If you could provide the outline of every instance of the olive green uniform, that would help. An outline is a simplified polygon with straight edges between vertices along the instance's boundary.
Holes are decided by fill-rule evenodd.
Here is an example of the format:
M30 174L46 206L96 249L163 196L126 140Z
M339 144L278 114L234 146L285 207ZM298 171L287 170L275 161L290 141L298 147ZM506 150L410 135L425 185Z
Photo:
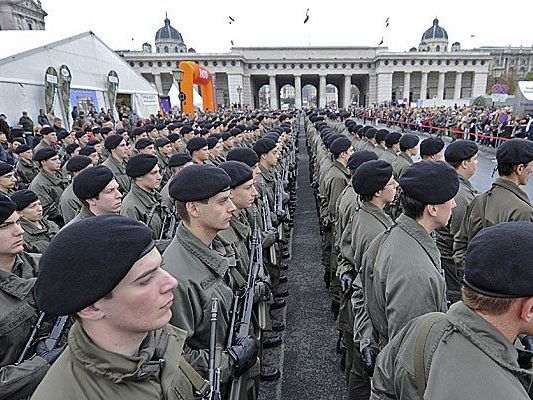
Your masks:
M55 222L61 225L63 223L61 214L59 208L59 201L64 189L64 184L63 179L60 173L52 174L42 169L31 183L29 189L36 193L40 200L43 208L44 215Z
M120 161L114 158L111 154L102 165L106 166L114 173L115 179L119 185L119 191L124 195L129 192L131 185L131 181L130 177L126 173L126 163Z
M39 172L39 168L32 162L28 163L23 160L20 157L15 168L16 174L20 185L21 183L27 187L29 186L33 179L37 176Z
M78 213L82 207L82 204L78 197L74 194L73 187L73 183L70 183L63 192L59 200L59 209L63 218L65 224L68 224Z
M404 152L400 152L400 153L393 161L391 165L392 165L394 174L394 178L397 180L400 178L408 167L413 164L413 161L411 157Z
M59 226L46 218L39 221L43 228L39 228L35 225L23 217L18 220L24 232L23 234L24 242L24 250L30 253L38 253L42 254L52 239L59 231Z

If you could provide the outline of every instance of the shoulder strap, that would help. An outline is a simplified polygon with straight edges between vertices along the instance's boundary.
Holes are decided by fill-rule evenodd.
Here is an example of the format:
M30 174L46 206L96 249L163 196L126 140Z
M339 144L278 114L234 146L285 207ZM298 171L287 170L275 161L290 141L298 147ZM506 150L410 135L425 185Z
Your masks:
M210 392L210 386L208 381L206 380L199 374L193 368L182 356L179 362L179 367L190 382L196 392L203 397Z
M432 327L439 321L442 320L442 315L436 314L428 318L424 321L421 328L418 333L415 344L414 361L415 380L418 393L420 400L423 400L427 384L427 378L425 374L425 348L428 336ZM431 361L428 366L428 371L431 365Z

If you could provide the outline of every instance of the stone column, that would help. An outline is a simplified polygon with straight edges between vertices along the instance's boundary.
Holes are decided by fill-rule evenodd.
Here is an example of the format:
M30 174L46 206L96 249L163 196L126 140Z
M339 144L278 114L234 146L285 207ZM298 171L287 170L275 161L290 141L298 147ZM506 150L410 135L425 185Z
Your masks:
M428 72L422 72L421 75L421 82L420 95L420 99L423 100L427 99L427 90L428 76Z
M454 99L456 99L456 100L461 98L462 78L463 73L461 72L457 72L456 74L454 92Z
M403 93L403 97L404 99L408 99L408 102L410 102L410 85L411 73L409 72L405 72L404 75Z
M350 106L351 105L352 95L351 79L351 75L345 75L344 78L344 87L343 91L344 91L343 95L344 95L343 103L342 107L346 108Z
M295 97L295 106L298 110L302 108L302 93L301 80L301 76L299 75L295 75L294 77Z
M392 100L392 83L393 73L378 73L377 78L377 102L380 103L384 102L388 102Z
M477 97L485 94L486 93L487 83L488 73L480 73L474 72L472 88L472 98L476 98Z
M325 108L326 106L326 75L320 75L319 78L319 89L318 93L319 99L319 108Z
M163 95L163 91L162 80L160 73L155 73L154 76L156 88L158 92L158 93L161 97Z
M445 72L439 72L438 83L437 94L437 98L438 100L442 100L444 99L444 95L445 77Z
M275 75L271 75L270 77L269 75L270 97L270 105L271 109L275 110L279 109L278 100L278 91L276 81L276 77Z
M243 76L242 74L227 74L228 82L228 86L229 100L230 104L239 104L239 91L237 90L240 86L241 90L241 94L240 99L241 105L246 104L247 90L245 87Z

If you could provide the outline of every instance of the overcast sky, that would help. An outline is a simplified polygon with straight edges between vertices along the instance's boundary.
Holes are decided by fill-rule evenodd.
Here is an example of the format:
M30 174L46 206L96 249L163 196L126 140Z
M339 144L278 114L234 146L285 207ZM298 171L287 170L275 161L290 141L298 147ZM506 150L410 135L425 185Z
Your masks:
M143 42L153 43L155 32L162 26L166 11L173 27L180 31L188 47L193 47L199 52L228 52L232 41L237 46L377 46L383 36L385 45L392 51L406 51L413 46L418 46L423 32L431 26L434 18L438 17L441 26L447 30L450 42L459 41L466 48L490 45L531 47L533 43L533 32L531 18L533 14L533 1L511 0L494 4L479 0L405 1L376 0L363 2L355 0L336 1L332 0L311 1L291 0L248 1L234 0L217 1L207 0L186 1L182 0L42 0L43 7L48 13L46 20L47 37L58 39L91 30L113 49L140 49ZM308 24L302 24L308 7L310 16ZM6 43L4 33L0 31L0 41ZM23 36L31 41L31 35L39 35L32 32ZM235 23L229 25L229 15L235 19ZM10 40L10 46L17 46L17 40ZM385 29L385 21L389 17L389 27Z

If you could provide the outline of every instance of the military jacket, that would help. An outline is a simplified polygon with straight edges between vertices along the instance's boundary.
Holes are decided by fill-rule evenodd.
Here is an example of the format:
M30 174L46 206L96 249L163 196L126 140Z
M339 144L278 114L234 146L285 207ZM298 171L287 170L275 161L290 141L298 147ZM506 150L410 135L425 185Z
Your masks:
M75 218L70 221L70 223L75 223L88 218L95 216L89 209L88 207L84 206L82 206L82 207L78 213L75 217Z
M59 200L59 209L63 218L65 224L69 223L78 213L82 207L82 204L78 197L74 194L73 189L73 183L70 183L63 192Z
M161 185L163 186L168 182L171 177L171 172L170 168L168 164L168 157L157 151L158 167L159 165L161 176L162 176Z
M35 356L15 366L15 364L29 336L33 325L38 317L33 295L33 290L37 269L30 257L24 254L19 254L16 258L15 265L11 273L0 269L0 399L21 399L30 396L46 373L49 367L48 363L41 357Z
M182 351L186 333L170 325L148 333L137 354L132 357L104 350L96 345L88 336L79 323L75 323L69 331L68 346L50 369L45 378L32 396L32 400L111 399L141 399L190 400L200 398L193 395L193 387L183 369Z
M244 210L238 213L238 215L233 214L231 219L229 228L219 232L218 235L231 246L235 255L237 268L243 278L247 279L250 261L248 247L247 247L250 237L250 227L246 218Z
M44 217L40 222L43 228L39 228L22 216L19 221L21 226L24 231L23 237L24 239L24 250L30 253L43 253L50 242L60 229L58 225Z
M64 183L62 177L59 173L55 174L52 174L42 169L31 183L29 189L35 192L41 201L43 209L43 214L53 221L62 220L61 214L59 210L59 201L64 189Z
M129 192L131 185L131 181L130 177L126 173L126 164L117 160L111 154L102 165L106 166L114 173L115 179L119 185L119 191L124 195Z
M440 260L440 254L432 238L423 227L414 220L402 214L396 221L395 225L375 238L368 250L363 257L362 265L365 305L375 331L379 336L380 344L384 345L392 338L412 319L429 312L443 312L447 310L446 295L446 287Z
M330 169L325 179L325 204L324 206L327 211L323 212L325 216L329 217L330 221L335 221L336 217L336 203L339 196L350 180L350 174L348 169L338 161L335 161L333 165Z
M392 165L392 164L394 161L398 156L395 151L391 148L386 148L385 150L381 152L378 158L380 160L386 161L387 162Z
M172 308L172 315L171 324L187 332L184 350L184 357L202 376L206 377L208 369L208 352L209 346L211 299L215 297L219 299L219 309L217 329L217 348L224 350L231 318L230 313L233 300L233 293L232 288L235 284L229 270L229 261L195 237L181 222L178 227L176 235L163 254L166 270L180 281L174 292L174 304ZM223 352L218 359L221 367L221 381L226 383L230 375L230 362L228 354Z
M453 257L454 261L458 267L462 267L467 245L478 232L483 229L503 222L520 221L528 221L533 222L533 209L527 194L514 183L508 180L498 178L492 185L490 190L478 196L471 202L467 209L459 231L454 238L454 252Z
M160 234L165 217L168 213L168 209L162 203L162 196L155 190L148 192L142 189L134 182L129 193L124 198L122 203L121 214L127 216L143 223L152 229L154 237L154 239L158 239Z
M39 168L32 162L31 163L27 163L23 160L20 157L15 167L17 177L19 181L19 186L21 182L26 187L28 187L32 180L36 177L39 172Z
M402 176L405 171L413 162L412 158L409 156L404 152L400 152L400 153L394 160L391 165L392 165L394 174L394 178L397 180Z
M504 399L523 400L530 399L529 393L533 385L533 372L519 367L517 360L517 352L510 341L492 325L468 307L462 301L451 306L447 314L428 314L415 319L408 324L379 354L373 376L371 400L381 399L413 400L420 399L416 384L415 363L416 343L423 325L431 318L437 318L438 322L431 328L425 342L423 364L427 382L424 399L440 400L451 399Z

